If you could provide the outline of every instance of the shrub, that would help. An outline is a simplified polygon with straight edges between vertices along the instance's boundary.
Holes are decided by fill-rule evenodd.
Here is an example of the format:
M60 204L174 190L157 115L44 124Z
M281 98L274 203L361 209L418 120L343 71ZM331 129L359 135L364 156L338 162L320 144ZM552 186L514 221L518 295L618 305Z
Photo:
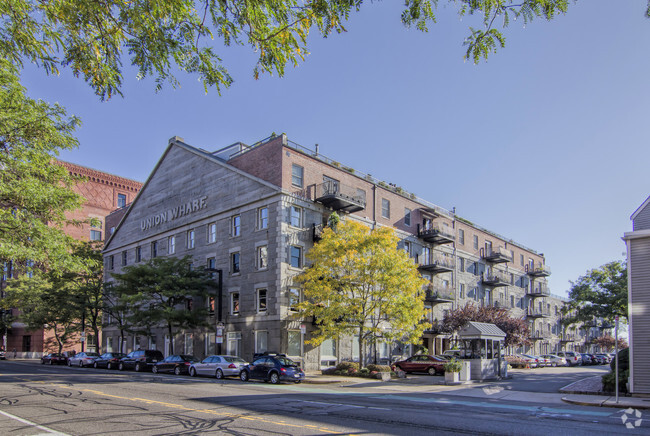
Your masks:
M460 372L462 368L462 363L455 359L453 359L449 361L444 363L443 366L445 372Z
M619 376L621 372L629 369L629 348L624 348L626 349L619 350L618 354L619 366ZM615 372L615 367L616 361L614 358L610 364L610 368Z
M365 376L369 375L370 372L368 368L363 368L359 370L359 374L363 376Z
M336 368L329 368L321 370L321 373L324 375L335 375L336 373Z
M616 380L615 373L613 371L603 376L602 375L603 391L608 392L615 392L615 384ZM626 384L628 380L629 374L629 368L623 371L619 371L619 392L627 392Z
M360 369L360 367L359 363L355 362L345 361L341 361L336 367L336 369L340 371L347 372L352 368L356 371Z
M391 368L387 365L383 365L369 364L367 367L368 370L372 372L372 371L383 372L391 372Z

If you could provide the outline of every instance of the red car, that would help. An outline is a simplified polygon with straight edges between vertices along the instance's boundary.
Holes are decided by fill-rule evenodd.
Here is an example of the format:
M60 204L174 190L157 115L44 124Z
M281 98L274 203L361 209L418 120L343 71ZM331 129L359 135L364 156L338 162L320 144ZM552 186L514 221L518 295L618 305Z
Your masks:
M423 372L431 375L444 374L444 368L443 366L446 360L435 356L427 355L414 355L404 360L396 362L393 365L394 370L401 370L406 373L417 372Z
M57 364L61 364L66 365L67 361L66 357L61 354L57 353L49 353L51 354L44 355L41 359L41 364L48 364L52 365Z

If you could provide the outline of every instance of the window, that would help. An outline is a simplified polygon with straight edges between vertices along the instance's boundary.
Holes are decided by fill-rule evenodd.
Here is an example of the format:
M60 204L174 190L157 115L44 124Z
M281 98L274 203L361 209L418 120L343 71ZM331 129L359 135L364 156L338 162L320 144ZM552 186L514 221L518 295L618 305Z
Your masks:
M258 269L266 269L268 266L268 250L266 245L257 248L257 261Z
M121 254L122 262L122 266L126 266L127 264L127 251L123 251Z
M265 289L259 289L257 292L257 311L260 312L266 312L267 310L267 290Z
M114 268L114 257L115 256L111 255L108 260L108 268L111 270L115 269Z
M289 288L289 309L292 311L298 311L298 309L297 305L300 303L301 299L301 292L299 288Z
M267 229L268 227L268 207L262 207L258 209L258 229Z
M227 354L234 356L239 356L241 351L241 332L227 332Z
M302 268L302 248L297 246L291 246L290 249L290 265L295 268Z
M206 267L211 270L216 269L216 259L213 257L209 258L208 258L206 262ZM214 273L212 276L214 277Z
M192 355L193 353L193 334L189 333L184 335L184 354L188 355Z
M335 340L331 339L326 339L321 343L320 347L321 363L321 367L335 366L337 361L336 352L336 344Z
M510 307L513 308L515 307L515 298L512 294L510 297Z
M492 242L490 241L485 241L485 255L490 255L492 252Z
M136 247L135 252L135 260L136 262L140 262L142 260L141 253L141 247Z
M208 243L215 243L217 239L217 224L215 223L210 223L208 226Z
M262 353L266 351L268 351L268 332L266 331L255 331L255 352L258 353Z
M291 206L290 211L290 225L294 227L302 227L302 208L295 206Z
M213 316L215 312L215 298L214 296L210 296L208 297L207 306L209 314L209 315Z
M411 210L407 208L405 208L404 223L407 226L411 226Z
M118 194L117 197L117 206L118 208L122 208L126 206L126 195L124 194Z
M232 217L232 223L231 236L236 237L241 235L241 217L240 215L236 215Z
M534 271L534 260L531 258L529 258L528 261L528 266L530 271Z
M422 257L420 260L420 264L423 265L429 265L431 262L431 251L429 247L423 247L422 250Z
M473 245L474 249L478 249L479 242L478 237L477 235L473 235Z
M326 176L323 176L323 194L337 194L340 192L339 189L339 181L330 177Z
M240 296L239 292L232 292L230 295L230 302L231 314L236 315L240 314Z
M458 258L459 264L459 271L461 272L465 272L465 259L461 257Z
M462 298L460 299L465 298L465 284L460 284L460 296L458 297Z
M412 247L411 242L407 241L404 241L404 251L408 254L409 258L412 251Z
M151 243L151 257L153 258L157 257L158 253L158 243L159 242L155 241Z
M168 239L168 253L171 254L175 254L176 250L175 236L170 236Z
M464 245L465 240L464 235L464 231L463 229L459 229L458 232L459 237L458 240L460 245Z
M302 336L300 330L288 330L287 353L290 356L302 356Z
M390 218L390 201L384 198L382 198L382 217L387 219Z
M238 252L233 252L235 253L231 253L231 274L236 274L240 272L240 253Z
M189 230L187 234L187 248L189 249L193 249L195 246L195 231L193 230Z
M304 171L303 167L300 166L295 164L292 164L292 185L301 188L303 187L303 175Z
M90 233L90 240L93 241L101 241L101 236L102 232L97 230L91 230Z
M520 254L520 265L523 266L524 266L524 255L522 254Z

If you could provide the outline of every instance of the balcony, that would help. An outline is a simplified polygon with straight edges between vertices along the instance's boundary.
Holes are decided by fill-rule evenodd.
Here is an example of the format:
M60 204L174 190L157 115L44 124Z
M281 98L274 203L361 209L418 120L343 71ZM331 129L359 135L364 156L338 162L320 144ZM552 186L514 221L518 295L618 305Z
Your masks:
M546 277L550 275L551 273L550 267L546 266L547 265L542 265L535 267L531 267L530 265L526 265L526 266L525 270L528 275L532 277Z
M417 255L417 261L419 270L433 275L443 273L452 272L455 268L455 260L453 256L449 255L438 254L433 256L427 256Z
M366 209L366 204L365 196L359 193L355 188L336 182L329 181L316 185L315 196L315 201L322 203L325 206L335 210L351 213Z
M436 304L446 303L453 302L455 298L454 293L454 289L450 287L439 285L441 286L432 285L426 290L425 299L425 303Z
M541 283L533 287L532 289L528 288L526 292L526 295L532 298L542 297L546 297L550 296L550 289L545 285L547 284L541 284Z
M510 283L510 279L505 273L498 271L493 271L489 273L481 273L481 281L484 286L495 287L499 287L508 286Z
M544 335L541 331L532 331L529 336L529 339L532 340L540 340L547 339L548 337Z
M455 237L452 230L449 229L444 226L431 226L425 227L419 224L418 225L418 237L426 242L438 245L453 243L455 241Z
M565 334L561 336L560 341L561 342L566 343L571 342L575 342L576 340L576 336L573 334Z
M494 264L499 263L512 262L512 257L510 251L506 250L506 248L499 247L489 250L482 248L481 251L481 257L486 261Z
M547 318L551 316L550 310L542 309L543 310L531 308L527 308L526 312L526 316L529 318Z

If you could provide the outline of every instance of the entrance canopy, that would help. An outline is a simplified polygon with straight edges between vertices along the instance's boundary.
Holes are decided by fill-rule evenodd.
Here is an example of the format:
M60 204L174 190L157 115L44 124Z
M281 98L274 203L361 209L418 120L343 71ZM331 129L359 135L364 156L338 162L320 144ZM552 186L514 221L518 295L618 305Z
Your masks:
M507 335L500 328L493 324L469 321L458 334L459 338L465 340L469 340L473 339L502 341Z

